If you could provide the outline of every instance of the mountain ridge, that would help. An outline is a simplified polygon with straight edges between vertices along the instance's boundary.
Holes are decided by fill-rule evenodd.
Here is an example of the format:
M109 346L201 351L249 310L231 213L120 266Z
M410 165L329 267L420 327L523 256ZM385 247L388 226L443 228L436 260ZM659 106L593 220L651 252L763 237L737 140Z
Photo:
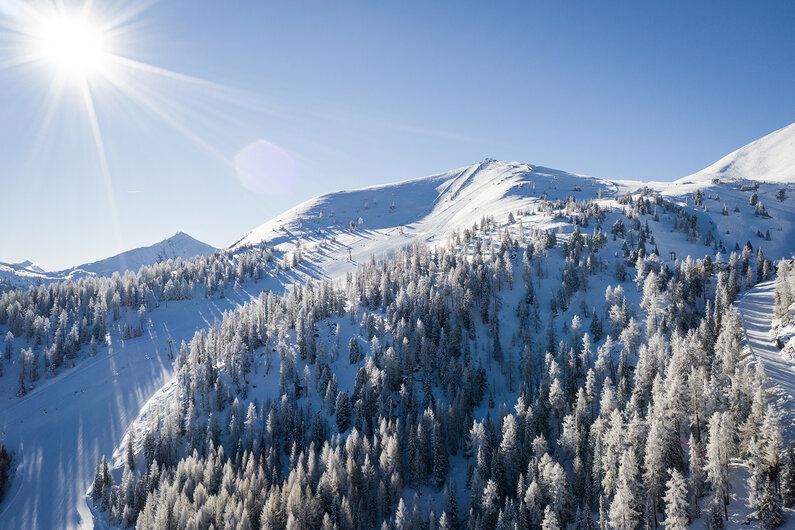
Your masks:
M115 272L122 274L128 270L136 271L143 265L149 265L169 259L188 258L198 255L206 255L214 253L217 249L194 238L185 232L180 231L170 237L147 246L138 247L98 260L55 271L48 271L29 259L18 263L8 263L0 262L0 290L4 286L8 288L22 287L89 276L110 276Z

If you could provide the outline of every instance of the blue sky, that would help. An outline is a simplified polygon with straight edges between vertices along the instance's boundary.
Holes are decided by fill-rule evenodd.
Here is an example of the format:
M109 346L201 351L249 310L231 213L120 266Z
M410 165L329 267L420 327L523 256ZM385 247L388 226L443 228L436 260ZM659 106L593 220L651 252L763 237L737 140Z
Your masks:
M170 0L156 3L132 19L109 45L116 54L220 85L199 84L140 72L123 80L140 96L136 102L97 75L88 79L107 160L108 188L79 89L67 82L47 121L52 66L36 63L0 71L0 207L5 225L0 234L0 261L36 260L49 270L66 267L160 240L181 230L215 246L224 246L287 208L323 192L413 178L473 163L488 157L526 162L609 178L672 180L696 171L745 144L795 120L795 38L795 4L788 2L490 2L217 2ZM249 191L236 177L235 154L258 139L279 147L296 161L301 177L277 198ZM128 8L124 3L94 0L96 18ZM0 44L0 65L21 52L8 39ZM5 24L15 24L15 0L0 0Z

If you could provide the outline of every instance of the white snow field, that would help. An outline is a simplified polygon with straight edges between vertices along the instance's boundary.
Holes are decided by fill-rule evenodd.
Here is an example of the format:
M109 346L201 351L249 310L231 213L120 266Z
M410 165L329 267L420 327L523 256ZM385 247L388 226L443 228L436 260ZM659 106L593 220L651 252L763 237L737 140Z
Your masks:
M290 250L299 245L305 257L310 255L317 268L316 279L330 279L342 277L357 263L365 262L373 256L377 259L414 241L424 241L432 244L443 242L451 231L470 227L486 215L501 220L520 208L532 208L543 194L552 200L569 198L588 199L596 197L599 189L603 189L605 196L615 198L619 191L626 191L631 188L606 180L523 163L489 161L438 174L397 183L325 194L300 204L246 234L232 245L230 249L239 249L265 241L284 250ZM549 223L549 219L543 215L536 217L537 224Z
M123 438L138 417L157 409L157 401L169 398L173 382L168 340L189 340L197 329L210 327L224 312L256 297L265 290L281 291L295 281L344 279L346 274L372 259L378 260L415 241L444 244L450 231L470 227L484 216L493 216L500 223L520 209L525 228L561 229L559 246L573 230L567 217L555 219L538 209L542 195L551 200L593 200L610 211L604 228L608 230L622 208L616 199L622 194L648 186L697 216L698 226L726 247L723 256L750 241L755 251L760 245L768 259L777 259L795 252L795 123L741 149L704 170L674 183L649 183L605 180L527 164L491 161L401 183L326 194L292 208L234 242L229 249L242 253L264 240L286 260L297 251L304 258L298 269L228 289L224 299L197 298L165 304L147 314L151 321L143 337L122 341L119 328L111 331L111 346L51 379L40 379L35 390L20 398L15 397L18 370L11 364L0 381L0 437L15 454L14 473L6 499L0 505L0 528L85 528L104 523L93 517L86 498L98 454L123 455ZM738 304L744 321L750 353L762 360L789 417L787 439L795 439L795 376L792 365L784 363L768 335L772 313L772 282L763 283L741 296ZM180 233L171 254L149 247L73 269L101 275L170 257L210 253L215 250ZM663 213L658 220L647 220L662 261L669 262L671 250L680 258L715 256L715 249L674 229L674 217ZM606 285L615 284L610 271L594 278L589 297L602 298ZM555 248L548 263L549 284L560 283L561 253ZM765 206L768 215L758 216L748 200L753 192ZM494 396L498 406L512 407L516 397L508 394ZM465 472L467 462L461 456L451 461L452 473ZM635 304L640 297L630 278L626 283L627 297ZM340 386L351 387L353 372L344 374L340 365ZM0 265L0 272L19 277L18 267ZM501 316L511 318L514 305L507 304ZM694 203L696 190L705 191L700 206ZM781 187L787 190L785 201L775 199ZM36 276L29 265L23 275ZM489 414L484 404L476 414ZM755 190L748 179L761 181ZM729 215L721 213L725 202Z

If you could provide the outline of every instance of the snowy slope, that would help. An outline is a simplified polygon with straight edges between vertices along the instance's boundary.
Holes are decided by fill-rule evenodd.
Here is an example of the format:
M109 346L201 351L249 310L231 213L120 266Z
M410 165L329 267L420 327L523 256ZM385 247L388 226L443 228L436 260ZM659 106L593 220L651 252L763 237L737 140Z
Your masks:
M777 260L790 255L795 247L795 183L781 184L759 183L752 184L730 181L713 184L707 180L687 185L674 183L649 183L652 187L666 197L682 205L698 218L701 226L712 231L718 241L722 242L728 253L750 241L754 249L761 246L767 258ZM751 197L755 194L764 207L767 215L759 215L755 213L755 207L750 204ZM703 205L696 205L694 197L699 190L704 193ZM786 191L786 197L782 202L776 197L782 186ZM728 214L722 213L725 204ZM770 241L764 237L769 231Z
M739 298L737 305L744 322L746 340L749 352L757 361L762 362L769 377L774 386L770 390L784 415L782 419L786 439L795 439L795 365L778 350L770 334L775 304L775 281L768 281L757 285Z
M704 183L716 178L722 181L741 180L752 180L771 183L795 183L795 122L744 146L722 158L705 169L676 181L677 184Z
M696 214L703 229L709 229L729 252L750 241L755 249L759 246L763 248L767 258L776 260L790 255L795 248L795 123L750 143L729 154L703 170L672 182L654 182L644 183L628 181L618 181L621 185L632 188L647 186L686 207L692 214ZM758 215L750 202L754 193L764 206L767 215ZM698 191L704 194L702 204L696 206L695 195ZM771 233L769 241L762 237L767 232ZM784 199L780 200L779 193L784 189ZM725 204L728 216L722 213Z
M25 288L30 285L34 285L50 281L62 279L59 275L48 273L36 265L28 261L15 264L0 262L0 291L11 288Z
M249 232L232 245L233 249L265 240L272 245L295 241L296 236L309 239L325 233L336 234L350 230L350 222L357 223L355 232L360 230L369 235L392 233L402 226L415 234L440 235L452 230L470 226L484 216L491 215L497 218L521 207L526 207L544 193L551 199L570 197L587 198L595 197L599 187L605 188L610 195L614 195L618 187L610 181L527 164L487 161L443 173L397 183L326 194L302 203Z
M225 297L218 299L198 298L191 300L168 302L147 315L150 320L142 337L122 340L120 328L125 319L115 323L110 332L110 346L99 348L96 356L81 360L77 367L61 372L53 379L40 379L35 390L20 398L14 396L16 377L0 377L0 437L15 453L15 473L5 499L0 505L0 528L50 529L55 528L91 528L94 523L84 495L91 482L91 471L98 456L112 453L141 408L173 376L173 365L169 358L169 340L177 350L182 340L189 341L196 330L205 329L221 319L224 312L234 309L262 291L279 288L270 277L260 282L246 285L238 290L228 289Z
M488 215L501 222L512 212L537 205L541 196L547 196L551 200L568 198L589 199L596 197L600 188L606 197L612 197L629 188L611 181L528 164L488 161L439 174L398 183L325 194L294 207L248 233L231 245L230 249L239 250L264 241L287 252L300 247L303 256L312 268L309 276L316 280L338 278L373 256L378 259L415 241L442 243L451 231L470 227ZM550 218L540 215L534 219L534 224L552 226Z

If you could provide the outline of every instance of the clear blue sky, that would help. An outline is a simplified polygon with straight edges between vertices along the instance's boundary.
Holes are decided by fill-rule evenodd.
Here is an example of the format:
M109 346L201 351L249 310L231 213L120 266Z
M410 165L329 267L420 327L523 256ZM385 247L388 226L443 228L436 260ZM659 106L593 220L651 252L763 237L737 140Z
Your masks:
M90 83L113 189L110 201L85 109L76 86L67 86L47 119L52 69L39 63L0 70L0 261L36 260L49 269L66 267L160 240L180 230L215 246L224 246L283 210L320 193L422 176L494 157L537 164L610 178L672 180L696 171L746 143L795 121L795 2L471 2L293 2L168 0L157 3L137 16L113 42L114 53L228 87L203 86L141 73L126 80L142 97L136 104L98 77ZM301 177L288 197L266 197L247 190L237 178L233 160L239 151L259 138L278 146L298 161ZM0 65L20 50L4 41L0 47ZM14 24L14 0L2 0L6 24ZM94 0L95 9L108 13L125 5ZM120 229L114 230L114 207Z

